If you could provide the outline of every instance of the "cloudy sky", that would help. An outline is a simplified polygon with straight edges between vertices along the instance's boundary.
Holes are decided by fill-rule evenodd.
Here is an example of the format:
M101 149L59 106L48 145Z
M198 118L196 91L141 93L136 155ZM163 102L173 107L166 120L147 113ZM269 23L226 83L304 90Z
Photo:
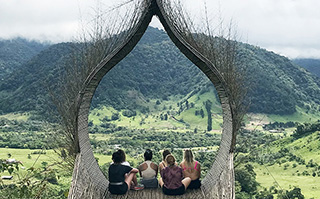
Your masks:
M290 58L320 58L320 0L206 0L209 13L213 18L223 18L226 23L231 19L236 26L237 34L241 41L262 47ZM98 0L0 0L0 38L8 39L19 36L42 41L50 41L55 42L70 41L79 34L80 21L91 16L87 13L92 13L94 8ZM201 19L204 8L204 0L181 0L185 2L187 10L191 11L191 16L197 19ZM102 2L111 7L119 3L120 0L103 0ZM153 21L152 26L160 27L156 21Z

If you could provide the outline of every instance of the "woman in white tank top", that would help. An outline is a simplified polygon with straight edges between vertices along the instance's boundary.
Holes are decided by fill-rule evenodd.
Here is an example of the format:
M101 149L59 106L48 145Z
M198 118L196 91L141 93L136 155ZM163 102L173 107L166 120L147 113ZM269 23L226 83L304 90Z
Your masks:
M149 149L148 148L144 154L145 163L144 161L139 167L139 171L140 175L142 178L140 182L140 183L144 185L145 188L157 188L158 186L157 173L158 175L158 166L150 160L152 160L152 151Z

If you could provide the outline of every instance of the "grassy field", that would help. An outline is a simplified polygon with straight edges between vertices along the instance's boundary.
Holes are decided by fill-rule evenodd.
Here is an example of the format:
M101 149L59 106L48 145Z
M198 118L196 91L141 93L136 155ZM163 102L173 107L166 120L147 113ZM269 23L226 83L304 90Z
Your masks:
M257 180L262 187L268 187L275 186L278 190L282 189L289 190L293 189L295 186L301 188L302 192L306 199L315 198L319 198L320 194L319 183L320 177L305 176L301 176L293 175L296 170L300 170L304 169L303 166L299 166L293 169L284 170L284 168L277 165L269 166L254 165L257 176Z
M28 113L10 113L8 114L0 115L0 119L16 120L21 121L27 121L28 119L31 115Z
M160 104L156 105L156 99L145 102L141 102L139 104L149 108L149 112L146 114L142 114L138 109L136 116L130 117L126 117L121 114L123 110L119 111L105 106L91 110L89 117L89 121L92 121L93 125L100 126L103 122L104 117L111 118L112 114L118 113L119 119L112 121L107 121L118 126L122 126L131 129L143 129L166 130L175 130L184 131L186 130L193 131L195 128L200 131L205 131L207 128L207 112L204 106L204 102L208 100L213 101L212 110L212 126L213 130L221 130L222 118L222 113L221 106L212 93L213 92L207 92L200 95L198 94L189 97L190 94L185 96L176 96L167 100L161 100ZM177 102L181 102L188 99L189 105L193 103L195 107L187 109L186 108L179 114L175 114L179 109ZM199 115L195 116L195 111L203 108L204 114L203 118ZM168 120L161 120L159 116L168 114Z
M301 170L305 169L305 166L298 166L295 168L290 168L286 170L282 167L277 165L269 166L254 165L257 176L257 180L262 187L270 188L268 187L275 186L278 190L282 189L286 190L290 190L294 188L294 187L298 187L302 189L302 193L307 199L314 198L319 198L320 194L319 183L320 177L305 176L299 175L301 176L294 175L297 170Z
M320 194L320 176L313 177L312 172L313 168L307 168L306 165L300 165L294 161L286 161L280 165L278 164L270 165L272 166L264 165L254 164L255 171L257 174L257 181L264 187L268 187L275 186L278 190L282 188L283 189L290 190L294 187L299 187L306 198L319 198ZM318 164L320 164L320 146L318 136L320 132L316 132L312 134L302 138L298 139L293 142L287 144L279 141L280 145L273 145L265 149L265 153L275 152L279 150L280 146L288 148L290 152L297 156L302 157L307 164L311 159ZM309 174L308 176L302 175L303 171L307 171Z
M1 159L5 159L9 158L8 155L9 153L11 156L11 158L13 158L17 160L22 161L23 165L23 167L29 168L32 166L38 167L41 166L41 162L47 162L50 164L54 163L55 161L59 160L58 155L52 150L46 150L42 151L47 153L45 154L32 154L32 152L38 152L42 150L40 149L35 150L27 149L20 149L4 148L0 148L0 157ZM31 157L29 160L28 155L29 153Z
M288 115L268 115L269 121L272 122L276 122L274 121L281 122L290 122L288 121L303 123L311 123L315 122L320 119L320 113L307 113L307 111L299 107L296 107L296 111L297 110L294 114Z

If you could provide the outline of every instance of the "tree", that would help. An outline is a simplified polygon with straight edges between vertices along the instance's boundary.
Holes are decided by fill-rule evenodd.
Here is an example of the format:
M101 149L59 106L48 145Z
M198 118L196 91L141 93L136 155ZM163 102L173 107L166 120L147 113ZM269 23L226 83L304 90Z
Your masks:
M274 198L272 194L268 191L266 190L262 190L264 191L260 191L256 196L255 194L255 199L273 199Z
M304 195L301 193L301 189L297 187L294 188L294 189L290 191L286 190L285 193L280 193L278 196L279 199L304 199Z
M203 119L204 117L204 112L202 108L200 111L200 114Z
M253 166L249 164L248 164L243 167L237 168L235 170L235 180L239 182L241 187L241 192L245 192L252 195L253 194L255 194L257 190L257 186L260 184L256 181L256 174L253 169Z
M205 107L207 111L208 116L207 125L207 130L210 131L212 130L212 119L211 110L212 102L209 100L208 99L205 103Z

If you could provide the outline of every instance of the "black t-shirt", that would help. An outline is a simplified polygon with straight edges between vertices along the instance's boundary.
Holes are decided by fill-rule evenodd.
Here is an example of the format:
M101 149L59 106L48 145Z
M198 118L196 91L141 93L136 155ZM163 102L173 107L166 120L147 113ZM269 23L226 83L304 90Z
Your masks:
M125 178L124 175L132 170L132 167L124 165L118 164L111 164L109 168L109 181L112 182L124 182Z

